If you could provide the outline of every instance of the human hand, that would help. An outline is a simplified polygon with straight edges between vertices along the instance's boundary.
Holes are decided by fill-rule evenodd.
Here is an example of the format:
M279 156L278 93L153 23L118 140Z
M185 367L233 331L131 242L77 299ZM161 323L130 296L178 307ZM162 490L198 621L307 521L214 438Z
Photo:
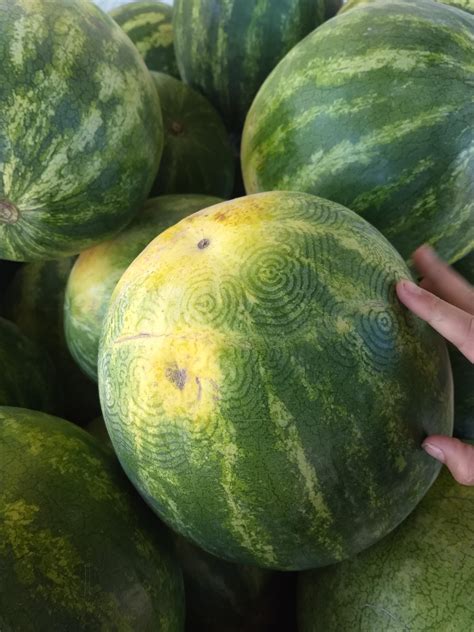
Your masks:
M423 278L419 286L407 280L400 281L396 288L398 297L403 304L418 316L427 322L436 330L459 349L470 362L474 362L474 288L453 269L441 260L431 248L425 245L416 250L412 257L415 266ZM445 464L459 483L466 485L474 485L474 447L453 438L440 435L433 435L424 440L422 446L428 454Z

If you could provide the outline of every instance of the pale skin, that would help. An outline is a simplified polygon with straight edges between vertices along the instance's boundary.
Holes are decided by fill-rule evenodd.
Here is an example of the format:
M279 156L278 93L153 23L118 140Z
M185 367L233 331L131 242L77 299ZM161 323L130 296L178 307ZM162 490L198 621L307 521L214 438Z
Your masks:
M470 362L474 364L474 288L455 271L438 257L432 248L425 245L414 251L413 263L423 279L419 286L407 280L401 280L397 285L397 294L400 301L415 314L427 322L443 336L459 349ZM474 447L454 438L438 435L434 435L426 438L422 445L426 452L447 466L456 480L461 484L474 486Z

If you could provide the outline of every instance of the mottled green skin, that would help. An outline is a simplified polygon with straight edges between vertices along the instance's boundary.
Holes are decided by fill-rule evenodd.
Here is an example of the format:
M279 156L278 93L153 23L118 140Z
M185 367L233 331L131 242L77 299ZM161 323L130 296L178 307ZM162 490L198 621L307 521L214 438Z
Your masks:
M82 253L76 261L69 278L66 290L64 305L64 322L66 341L70 352L85 374L97 382L97 362L100 336L102 326L114 288L125 270L140 252L160 233L180 220L198 210L219 202L218 198L196 195L171 195L148 200L142 210L128 227L114 239L103 243Z
M179 70L184 81L206 96L222 115L229 129L241 130L248 110L256 93L267 76L284 55L300 40L325 20L325 0L279 0L278 4L270 0L255 0L243 2L236 0L176 0L174 12L175 47Z
M2 105L0 112L0 258L27 261L59 258L76 253L117 233L128 223L147 198L158 169L162 149L163 133L159 102L152 80L136 49L114 21L88 0L0 0L0 98Z
M474 0L437 0L438 2L455 7L474 14ZM339 14L354 8L371 4L374 2L378 2L381 0L350 0L340 8Z
M153 195L180 193L188 193L212 195L227 199L231 196L234 184L234 160L233 149L225 127L219 115L209 101L182 82L168 75L161 73L152 73L159 95L163 118L164 134L164 148L159 171L152 191Z
M158 1L141 1L124 4L110 12L111 16L134 43L149 69L169 74L179 78L179 73L176 61L173 42L173 27L172 23L173 13L173 7Z
M294 574L273 572L255 567L236 565L213 556L193 545L180 536L175 535L176 552L183 572L186 597L186 631L191 632L262 632L274 630L288 631L295 629L288 607L292 605Z
M58 260L25 264L18 270L7 291L2 298L2 314L17 325L22 332L43 349L55 364L58 386L63 394L63 413L68 420L80 423L84 423L100 413L100 405L97 386L80 371L67 348L64 332L64 297L67 280L74 261L72 257Z
M61 394L58 389L57 378L53 364L45 352L36 343L25 336L14 323L0 317L0 406L21 406L56 414L62 410Z
M289 53L264 84L253 104L246 121L242 144L243 173L247 192L291 189L317 194L345 205L362 215L390 240L406 260L421 243L430 242L446 260L453 262L474 248L474 103L473 98L474 16L428 0L393 0L374 4L338 16L315 31Z
M449 349L453 373L454 387L454 402L455 406L454 423L454 434L461 438L465 438L474 440L474 365L465 358L456 348L451 345ZM458 272L474 286L474 250L470 254L457 263L455 267Z
M443 470L439 478L420 505L395 532L369 550L348 561L320 570L301 574L299 582L299 632L441 632L455 632L471 630L474 619L474 602L472 598L472 588L474 581L474 487L461 486L453 479L447 470Z
M35 632L46 630L93 632L100 630L178 632L184 629L184 605L181 570L177 566L167 534L131 488L114 457L86 432L64 420L24 409L0 408L0 585L0 629L10 632Z
M438 473L440 466L419 447L424 437L434 432L452 434L452 379L445 343L430 327L406 311L396 299L394 288L397 279L409 277L409 270L393 247L364 219L336 204L306 194L275 192L230 201L199 212L161 234L133 262L116 287L104 326L99 353L99 387L103 414L113 445L127 474L153 509L173 528L209 552L234 562L288 570L321 566L351 556L386 535L417 505Z

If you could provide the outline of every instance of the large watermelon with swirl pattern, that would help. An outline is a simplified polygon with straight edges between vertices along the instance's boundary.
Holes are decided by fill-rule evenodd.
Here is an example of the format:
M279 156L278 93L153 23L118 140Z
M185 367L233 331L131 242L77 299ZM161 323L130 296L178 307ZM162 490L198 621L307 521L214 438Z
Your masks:
M445 343L429 326L412 315L395 299L394 284L410 274L401 257L379 232L362 218L338 204L303 193L273 192L232 200L195 213L162 233L131 264L115 289L103 331L99 356L99 388L108 432L125 471L148 503L168 524L206 550L231 561L282 569L300 569L326 565L351 556L385 536L415 508L438 474L440 466L419 447L427 433L452 433L452 378Z

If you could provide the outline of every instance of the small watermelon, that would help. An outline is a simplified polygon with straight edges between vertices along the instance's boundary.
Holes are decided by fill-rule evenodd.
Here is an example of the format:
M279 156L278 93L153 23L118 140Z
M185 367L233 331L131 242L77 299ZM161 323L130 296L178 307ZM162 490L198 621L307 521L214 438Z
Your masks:
M26 407L50 413L57 413L61 411L61 399L56 380L56 373L51 360L41 347L24 335L15 324L4 318L0 318L0 406L13 406Z
M346 562L324 569L302 573L299 580L298 632L399 632L403 631L418 632L452 632L473 630L474 602L472 598L472 587L474 583L474 551L472 546L474 518L474 487L460 486L445 469L421 504L396 531L367 551Z
M0 161L1 165L0 218L0 258L23 261L55 259L74 254L117 233L128 224L147 198L159 167L163 138L159 100L152 80L137 50L115 22L88 0L0 0Z
M74 258L31 263L23 265L16 273L2 300L2 314L16 324L23 333L45 351L52 360L56 370L58 386L63 393L64 404L63 411L68 420L80 423L84 423L100 413L100 406L97 385L86 377L77 366L67 347L64 331L64 320L63 311L65 290L70 271L74 262Z
M127 481L115 457L86 432L64 420L21 408L0 408L0 586L0 630L32 632L47 630L78 631L119 630L125 632L182 632L184 625L184 606L182 578L166 531L141 501Z
M104 418L115 450L127 474L151 507L174 529L212 554L242 564L285 570L319 567L351 556L382 538L408 515L425 494L441 467L419 447L427 433L452 434L452 377L445 342L428 325L408 312L396 299L395 283L410 274L399 254L367 221L337 204L304 193L274 192L224 202L194 214L160 234L132 263L117 283L102 331L99 355L99 387Z
M172 22L173 10L171 6L155 0L148 0L136 2L126 3L111 11L110 15L134 43L149 69L169 74L179 78L179 73L176 61L173 42L173 29Z
M148 200L143 209L129 227L113 240L107 241L83 252L76 261L69 278L66 290L64 306L64 318L66 341L71 354L84 372L92 379L97 381L97 360L101 329L114 288L125 270L133 260L158 234L184 217L220 200L208 196L184 195L182 196L165 196Z
M474 98L474 16L430 0L383 0L337 16L313 32L286 56L263 85L248 114L242 139L242 163L247 193L272 190L296 190L316 194L343 204L362 215L383 233L407 260L418 246L426 242L434 245L444 259L454 263L474 248Z
M210 103L202 96L180 81L166 74L152 72L153 78L159 94L164 126L164 148L159 171L152 191L152 195L189 193L220 196L225 199L231 197L234 181L234 160L233 149L225 127L219 115Z

